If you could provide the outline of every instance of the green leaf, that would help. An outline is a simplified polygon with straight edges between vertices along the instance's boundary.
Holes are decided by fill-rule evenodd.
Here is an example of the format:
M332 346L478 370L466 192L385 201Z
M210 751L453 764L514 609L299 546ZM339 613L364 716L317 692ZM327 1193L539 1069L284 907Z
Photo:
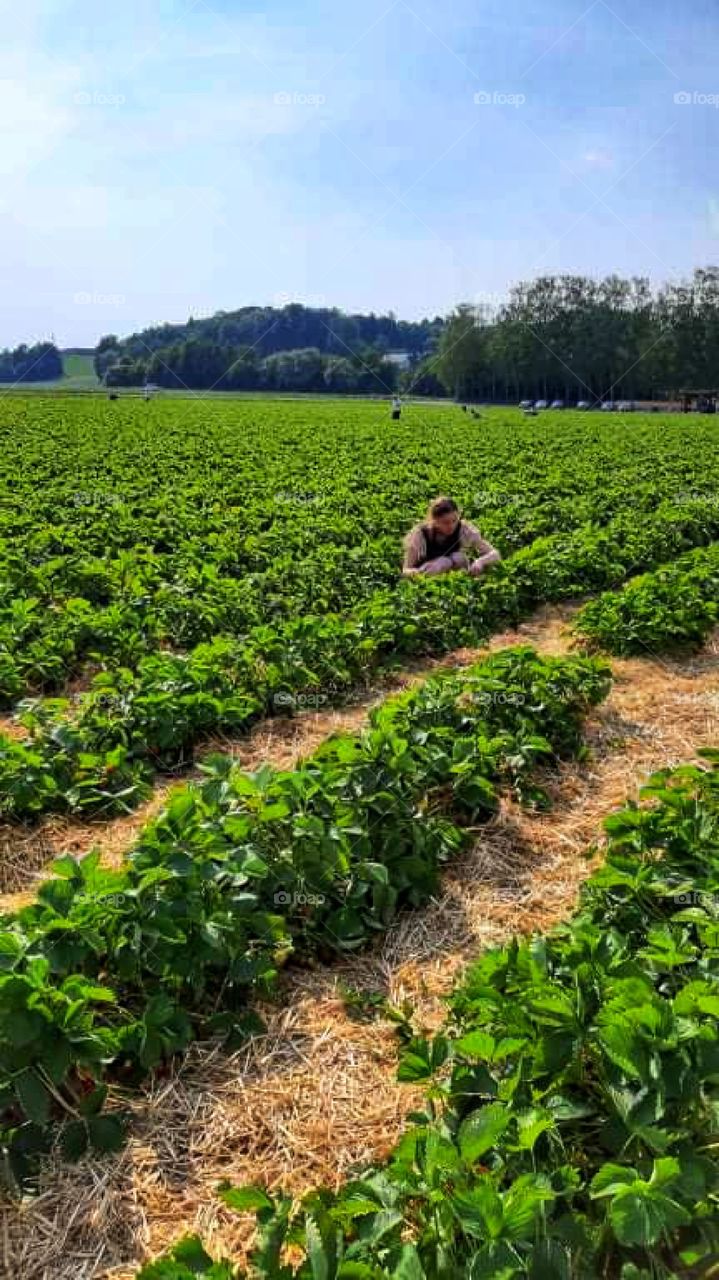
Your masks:
M557 1239L544 1239L534 1246L530 1256L528 1271L528 1280L570 1280L570 1254Z
M478 1179L471 1191L454 1193L449 1198L451 1206L461 1224L463 1229L468 1235L486 1238L497 1239L502 1232L503 1220L503 1208L501 1199L489 1176Z
M425 1272L421 1264L420 1258L414 1245L409 1243L404 1245L398 1264L392 1272L392 1280L426 1280Z
M79 1106L82 1113L86 1117L98 1114L102 1108L107 1097L108 1089L107 1085L100 1085L81 1100Z
M87 1122L89 1142L93 1149L101 1153L117 1152L122 1148L125 1137L125 1127L122 1118L117 1115L92 1115Z
M16 1094L27 1118L40 1127L44 1127L49 1122L51 1107L51 1096L45 1086L34 1071L30 1069L15 1078L14 1085Z
M217 1189L218 1194L223 1202L230 1208L240 1213L257 1212L263 1210L271 1210L274 1206L271 1198L263 1188L255 1186L248 1186L237 1188L230 1185L220 1184Z
M597 1037L607 1056L629 1077L644 1083L649 1083L649 1065L647 1049L625 1022L612 1022L598 1029Z
M446 1038L439 1036L434 1042L420 1037L413 1038L401 1054L397 1075L398 1080L404 1082L413 1082L431 1077L443 1064L446 1059L449 1047Z
M532 1151L540 1135L544 1132L554 1128L555 1120L552 1114L545 1109L534 1108L528 1111L520 1113L517 1119L519 1145L521 1149Z
M64 1157L69 1161L74 1162L80 1159L86 1152L88 1148L88 1130L83 1120L68 1124L63 1130L61 1142Z
M335 1269L326 1249L319 1226L312 1217L308 1217L305 1223L305 1235L307 1255L309 1260L313 1280L334 1280L333 1273Z
M200 1274L212 1265L212 1260L203 1247L198 1237L185 1237L174 1249L173 1253L175 1258L194 1273Z
M506 1129L511 1119L511 1110L500 1103L490 1103L474 1112L461 1123L458 1135L459 1147L463 1159L467 1164L472 1164L493 1147Z
M457 1054L482 1061L492 1061L496 1043L495 1039L487 1031L475 1030L455 1041L454 1047Z
M605 1163L594 1177L590 1185L590 1192L593 1198L614 1194L618 1191L637 1182L640 1176L633 1168L610 1163Z
M691 1223L691 1215L680 1205L664 1193L655 1191L645 1184L638 1184L637 1188L629 1188L616 1195L609 1205L609 1217L617 1237L621 1244L647 1246L655 1243L663 1233Z
M554 1195L548 1180L542 1176L527 1174L516 1179L504 1197L504 1222L506 1235L515 1240L531 1240L534 1234L536 1217L543 1202L554 1200Z

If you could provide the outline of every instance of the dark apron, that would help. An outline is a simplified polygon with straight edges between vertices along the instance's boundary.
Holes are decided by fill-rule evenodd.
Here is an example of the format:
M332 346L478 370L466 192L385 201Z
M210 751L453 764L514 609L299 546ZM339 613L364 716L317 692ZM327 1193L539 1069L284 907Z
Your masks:
M461 522L459 522L456 529L452 534L444 536L440 535L429 525L422 525L421 527L424 537L426 550L420 565L444 556L449 556L461 550Z

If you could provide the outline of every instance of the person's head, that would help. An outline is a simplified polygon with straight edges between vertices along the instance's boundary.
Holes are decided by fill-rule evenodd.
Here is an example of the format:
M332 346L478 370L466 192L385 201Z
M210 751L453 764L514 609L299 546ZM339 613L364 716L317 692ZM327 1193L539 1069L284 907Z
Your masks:
M427 517L434 529L442 536L448 536L454 532L460 519L460 513L457 503L451 498L442 496L437 498L430 504Z

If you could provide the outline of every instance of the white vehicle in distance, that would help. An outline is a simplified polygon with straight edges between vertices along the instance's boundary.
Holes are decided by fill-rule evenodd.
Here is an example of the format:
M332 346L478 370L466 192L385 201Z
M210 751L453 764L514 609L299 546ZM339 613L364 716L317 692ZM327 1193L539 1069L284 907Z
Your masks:
M601 411L606 412L612 412L616 410L616 403L613 401L606 401L601 403L600 407Z
M534 404L533 400L528 399L524 399L519 402L519 408L523 410L527 410L532 408Z
M557 410L564 409L565 405L564 401L560 399L556 399L551 402L550 409Z
M632 412L636 410L635 402L631 401L619 401L616 406L618 412Z
M544 410L549 407L547 399L540 399L535 402L534 408L537 410Z
M583 400L577 401L576 410L587 410L591 407L589 401Z

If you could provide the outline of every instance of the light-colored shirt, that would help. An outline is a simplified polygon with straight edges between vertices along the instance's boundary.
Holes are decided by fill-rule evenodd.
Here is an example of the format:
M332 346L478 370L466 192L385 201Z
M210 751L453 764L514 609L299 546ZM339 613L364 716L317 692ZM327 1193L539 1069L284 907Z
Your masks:
M460 547L462 551L471 550L476 551L479 557L491 557L486 563L498 562L501 557L494 547L483 537L478 529L468 521L461 519L459 529ZM422 525L418 524L407 536L405 544L404 570L416 568L424 562L427 554L427 545Z

